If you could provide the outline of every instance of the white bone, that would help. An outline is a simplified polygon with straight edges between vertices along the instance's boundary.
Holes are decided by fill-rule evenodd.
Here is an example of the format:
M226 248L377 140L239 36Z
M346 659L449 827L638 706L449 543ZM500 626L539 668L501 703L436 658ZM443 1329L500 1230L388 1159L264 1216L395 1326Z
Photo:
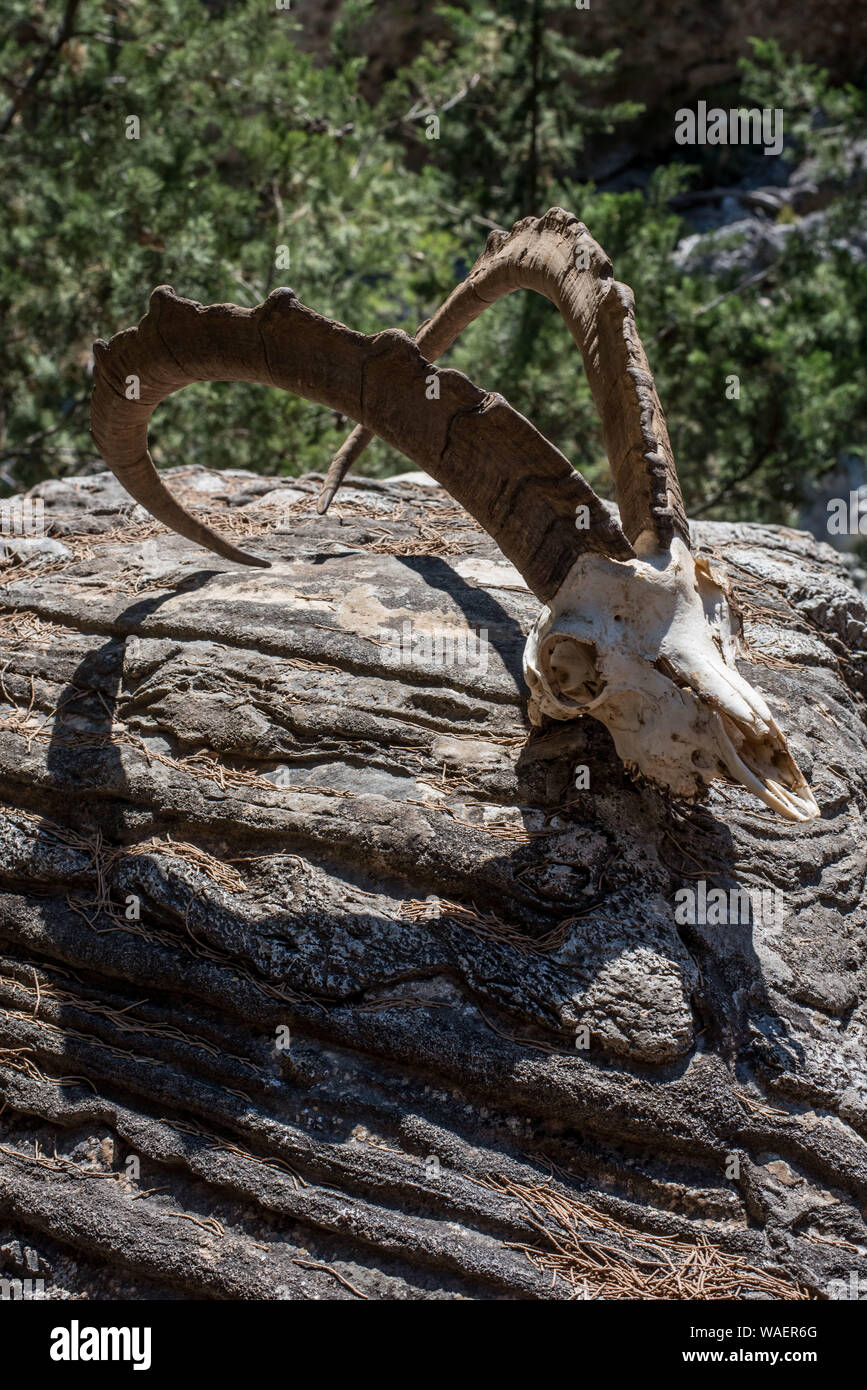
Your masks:
M524 672L530 691L530 718L537 725L545 715L564 721L588 712L606 725L624 764L680 797L694 798L717 776L729 774L784 818L804 822L821 812L761 694L742 678L735 666L736 647L725 581L703 557L694 558L677 538L667 552L646 552L636 560L618 561L592 551L581 556L535 625L524 650Z

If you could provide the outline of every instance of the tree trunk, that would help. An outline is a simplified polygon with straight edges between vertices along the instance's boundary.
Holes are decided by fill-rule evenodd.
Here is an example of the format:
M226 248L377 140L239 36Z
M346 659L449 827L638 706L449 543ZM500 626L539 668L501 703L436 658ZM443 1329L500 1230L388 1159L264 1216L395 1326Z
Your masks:
M748 678L763 691L824 811L821 821L789 825L737 787L716 783L705 803L682 806L627 778L604 727L590 719L529 732L520 652L538 605L493 544L438 487L354 479L323 519L312 510L318 483L177 469L172 486L231 538L252 537L276 567L251 573L216 559L149 520L108 474L40 485L51 538L8 540L0 587L0 1275L43 1279L48 1296L261 1298L542 1298L827 1297L864 1264L867 1136L865 932L865 605L832 552L800 533L746 525L698 525L697 544L724 556L744 617ZM708 894L764 889L750 919L715 925ZM466 652L423 648L458 631L473 638Z

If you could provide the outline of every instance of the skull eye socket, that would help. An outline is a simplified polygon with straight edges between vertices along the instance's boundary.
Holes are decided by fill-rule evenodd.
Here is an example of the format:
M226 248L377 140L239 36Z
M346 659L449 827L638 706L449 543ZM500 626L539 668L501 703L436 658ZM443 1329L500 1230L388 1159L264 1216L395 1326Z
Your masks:
M597 653L595 644L553 634L548 639L541 654L542 666L548 685L555 697L580 705L588 703L597 697L602 686L597 667Z

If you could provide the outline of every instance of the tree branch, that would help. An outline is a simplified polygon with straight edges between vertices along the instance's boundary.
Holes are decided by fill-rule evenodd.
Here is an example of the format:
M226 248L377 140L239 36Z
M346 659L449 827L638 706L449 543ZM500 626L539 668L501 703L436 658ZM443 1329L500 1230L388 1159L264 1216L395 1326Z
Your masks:
M16 92L0 122L0 136L7 133L15 117L26 99L51 67L63 46L73 35L75 20L80 0L67 0L64 14L53 40L35 64L23 86Z

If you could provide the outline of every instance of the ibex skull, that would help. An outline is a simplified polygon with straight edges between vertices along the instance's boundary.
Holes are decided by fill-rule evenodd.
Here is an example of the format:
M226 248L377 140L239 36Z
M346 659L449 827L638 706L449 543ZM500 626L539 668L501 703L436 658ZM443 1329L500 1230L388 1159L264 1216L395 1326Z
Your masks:
M819 811L762 696L741 677L734 664L735 644L726 592L703 559L695 560L677 537L667 555L621 562L594 553L582 556L537 621L525 648L524 671L530 690L530 720L538 725L544 716L564 721L589 713L607 726L623 764L680 797L693 798L719 773L728 773L785 818L805 821Z
M491 534L545 607L526 647L531 718L569 719L589 712L606 724L625 764L678 796L694 796L717 775L725 772L786 818L804 821L820 812L764 700L736 671L730 613L724 582L690 554L689 530L662 410L636 328L631 290L613 279L611 263L578 219L558 208L491 237L472 272L412 340L398 331L364 337L303 307L290 289L279 289L253 311L222 304L204 308L160 286L142 323L96 345L91 432L104 459L135 498L170 528L233 561L266 566L268 562L238 550L175 501L157 474L147 447L147 422L158 401L193 380L248 380L288 389L360 421L332 464L319 500L322 512L372 435L376 433L439 481ZM483 392L458 372L438 370L438 394L428 390L432 365L475 317L501 296L526 287L555 302L580 350L600 416L620 511L621 525L559 451L498 395ZM132 401L124 388L132 376L139 385ZM576 526L579 507L587 526Z

